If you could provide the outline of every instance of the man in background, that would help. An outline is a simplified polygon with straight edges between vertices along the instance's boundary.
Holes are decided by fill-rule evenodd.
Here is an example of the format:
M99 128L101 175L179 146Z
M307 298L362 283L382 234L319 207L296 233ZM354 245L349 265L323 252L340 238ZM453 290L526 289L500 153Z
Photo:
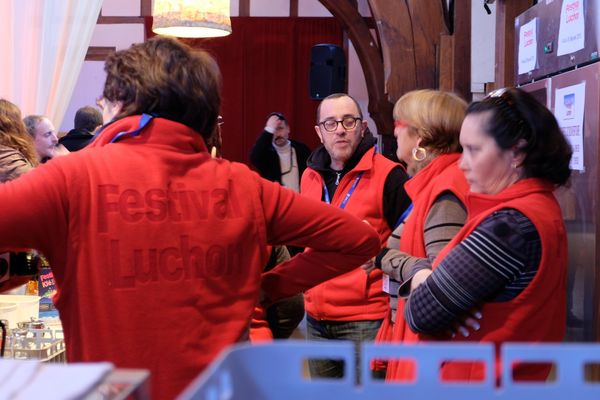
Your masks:
M312 153L307 162L308 168L302 177L301 194L325 202L357 217L377 230L382 246L411 202L404 189L408 177L403 167L376 152L376 139L369 131L357 101L347 94L337 93L326 97L319 105L315 130L322 144ZM388 310L388 298L382 289L382 275L380 270L366 272L356 264L352 271L316 286L305 293L305 306L307 314L308 339L313 340L350 340L356 343L356 368L360 371L359 348L360 341L373 341ZM332 360L309 360L311 375L321 377L343 377L343 362Z
M54 125L47 116L35 115L31 115L24 118L23 121L29 134L33 138L36 152L40 163L44 163L54 157L70 153L63 146L58 144L58 139Z
M258 138L251 151L250 159L252 164L258 171L262 177L271 181L278 182L283 186L299 192L299 184L302 174L306 168L306 161L310 153L310 151L307 146L300 142L289 139L290 130L288 122L284 115L278 112L274 112L269 115L264 129Z
M77 110L74 120L74 128L58 141L58 142L71 152L77 151L85 147L93 138L94 133L97 128L102 125L103 121L102 114L99 110L91 106L86 106Z

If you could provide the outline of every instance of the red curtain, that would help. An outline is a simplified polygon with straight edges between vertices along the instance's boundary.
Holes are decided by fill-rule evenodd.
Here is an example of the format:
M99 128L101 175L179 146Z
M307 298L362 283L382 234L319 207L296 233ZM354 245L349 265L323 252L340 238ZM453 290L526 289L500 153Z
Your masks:
M342 28L334 18L252 17L232 17L232 34L223 38L190 40L190 44L206 49L214 55L218 62L223 76L223 100L221 113L225 122L222 127L223 143L223 158L248 163L250 149L264 126L267 114L274 111L282 112L289 120L291 133L289 137L303 142L313 150L319 143L314 128L318 102L309 98L310 49L316 44L330 43L342 46L343 34ZM151 37L151 19L147 19L147 31Z

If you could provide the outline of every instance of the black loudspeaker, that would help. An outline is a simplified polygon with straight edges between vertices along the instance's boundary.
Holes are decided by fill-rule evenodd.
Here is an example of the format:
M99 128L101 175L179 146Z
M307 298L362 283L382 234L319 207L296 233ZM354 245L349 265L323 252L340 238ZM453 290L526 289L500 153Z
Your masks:
M346 82L346 59L343 49L336 45L332 44L319 44L312 47L311 52L311 57L309 83L309 94L312 99L319 100L324 98L333 93L345 92Z

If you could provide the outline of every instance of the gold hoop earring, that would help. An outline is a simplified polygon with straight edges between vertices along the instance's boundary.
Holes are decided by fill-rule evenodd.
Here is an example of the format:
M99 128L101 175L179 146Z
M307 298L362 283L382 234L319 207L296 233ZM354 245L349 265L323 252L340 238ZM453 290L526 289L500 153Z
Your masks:
M424 161L427 156L427 152L425 148L421 147L417 146L419 147L414 147L412 150L412 156L415 161Z

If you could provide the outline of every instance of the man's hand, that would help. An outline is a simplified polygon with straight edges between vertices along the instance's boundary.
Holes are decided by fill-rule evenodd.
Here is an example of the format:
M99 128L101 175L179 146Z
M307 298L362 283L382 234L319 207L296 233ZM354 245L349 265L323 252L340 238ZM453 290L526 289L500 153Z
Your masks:
M365 272L368 275L374 270L376 269L375 263L373 258L364 263L361 267Z
M265 126L265 130L269 132L273 133L276 131L280 124L280 120L278 116L277 115L273 115L268 118L268 119Z
M452 337L454 337L458 334L464 337L469 337L471 332L478 331L481 326L479 320L483 319L482 318L482 312L476 308L471 310L464 315L460 316L458 321L454 322L452 326L447 333Z
M449 337L455 337L457 334L467 338L471 332L480 330L480 321L482 318L482 314L479 308L474 308L465 314L459 317L445 333ZM432 270L428 269L423 269L416 272L415 274L411 279L411 292L424 282L432 274Z
M410 288L411 292L417 288L421 283L423 283L432 272L432 270L428 269L424 269L417 271L411 280L411 284Z

